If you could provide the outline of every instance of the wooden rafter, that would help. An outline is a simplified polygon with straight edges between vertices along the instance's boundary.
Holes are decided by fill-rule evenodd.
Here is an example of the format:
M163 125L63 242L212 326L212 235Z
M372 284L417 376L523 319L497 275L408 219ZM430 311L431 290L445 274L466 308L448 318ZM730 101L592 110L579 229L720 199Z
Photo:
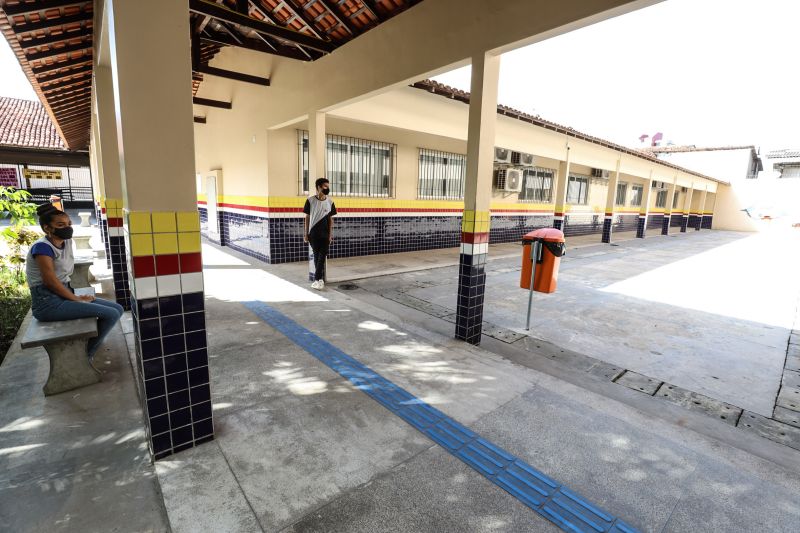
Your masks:
M63 54L92 49L92 43L89 41L83 41L76 44L69 44L60 48L52 47L47 51L27 53L26 56L29 61L35 61L53 57Z
M34 67L31 69L34 74L38 76L40 74L71 67L86 63L90 63L92 60L92 55L84 55L77 58L69 59L65 61L57 61L47 65L43 65L39 67Z
M59 8L70 6L79 6L85 2L85 0L43 0L35 2L20 3L13 5L6 5L2 8L8 16L25 16L38 13L49 10Z
M352 36L356 36L361 33L355 26L349 18L345 16L341 16L339 12L332 6L328 0L317 0L317 2L325 8L334 18L340 25L344 26L347 30Z
M226 7L206 0L189 0L190 11L201 15L209 16L218 20L239 25L248 29L294 43L326 53L332 52L336 47L333 43L309 36L290 29L263 22L237 12Z
M90 28L83 27L74 31L55 33L51 30L51 34L40 37L36 37L29 39L19 39L20 46L25 50L42 46L55 44L80 38L92 37L92 29Z
M17 34L27 33L42 30L50 29L72 23L77 23L92 22L93 13L84 11L79 13L63 17L43 18L35 22L27 22L24 24L18 24L14 23L12 26L13 31Z

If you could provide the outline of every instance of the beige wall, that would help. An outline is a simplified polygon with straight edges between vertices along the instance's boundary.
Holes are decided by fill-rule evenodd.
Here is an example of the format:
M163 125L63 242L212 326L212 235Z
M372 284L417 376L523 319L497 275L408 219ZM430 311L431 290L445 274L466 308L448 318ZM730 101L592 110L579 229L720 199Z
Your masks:
M298 197L299 163L297 129L307 129L307 120L302 120L278 129L268 130L258 117L258 106L243 104L264 98L269 89L240 83L245 87L238 89L232 110L195 108L195 113L207 113L207 124L195 124L197 173L221 167L224 176L218 193L227 196ZM395 199L400 201L417 199L418 151L420 147L465 154L468 105L412 88L403 88L346 106L326 115L326 133L396 144L397 148L395 166ZM638 212L638 208L630 206L630 185L645 184L652 170L654 179L671 182L676 177L676 169L650 161L548 130L499 115L495 145L535 154L537 166L556 169L566 156L567 142L570 146L571 172L590 176L592 168L614 169L619 159L621 169L620 180L629 184L626 205L614 208L616 212ZM570 206L570 212L604 212L607 192L607 180L591 179L588 206ZM232 97L231 81L206 77L206 96L224 99ZM516 203L518 195L494 191L492 197L494 203ZM706 180L690 174L678 172L678 182L705 184ZM256 66L250 65L248 72L257 73ZM650 199L654 206L655 195Z

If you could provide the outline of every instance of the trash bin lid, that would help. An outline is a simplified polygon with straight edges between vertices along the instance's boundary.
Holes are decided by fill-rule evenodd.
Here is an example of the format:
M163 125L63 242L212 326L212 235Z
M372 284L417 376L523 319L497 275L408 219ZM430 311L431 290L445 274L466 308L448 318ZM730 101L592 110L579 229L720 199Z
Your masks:
M553 228L542 228L528 233L523 238L523 242L528 242L538 240L549 242L565 242L563 231Z

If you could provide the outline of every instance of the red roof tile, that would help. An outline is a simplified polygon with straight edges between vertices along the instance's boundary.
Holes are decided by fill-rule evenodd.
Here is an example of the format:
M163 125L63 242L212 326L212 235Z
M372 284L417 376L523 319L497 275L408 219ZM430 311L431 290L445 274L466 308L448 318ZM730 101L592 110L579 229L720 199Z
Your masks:
M66 150L65 146L43 105L39 101L23 100L14 98L0 97L0 146L16 146L56 150Z

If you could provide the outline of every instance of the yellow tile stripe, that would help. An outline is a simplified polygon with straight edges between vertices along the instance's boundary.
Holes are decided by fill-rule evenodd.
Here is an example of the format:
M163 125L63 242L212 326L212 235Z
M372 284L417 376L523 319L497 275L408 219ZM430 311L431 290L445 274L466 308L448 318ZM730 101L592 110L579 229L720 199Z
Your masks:
M176 212L159 212L135 211L127 213L126 223L132 256L141 256L186 253L196 253L201 251L200 224L198 211Z

